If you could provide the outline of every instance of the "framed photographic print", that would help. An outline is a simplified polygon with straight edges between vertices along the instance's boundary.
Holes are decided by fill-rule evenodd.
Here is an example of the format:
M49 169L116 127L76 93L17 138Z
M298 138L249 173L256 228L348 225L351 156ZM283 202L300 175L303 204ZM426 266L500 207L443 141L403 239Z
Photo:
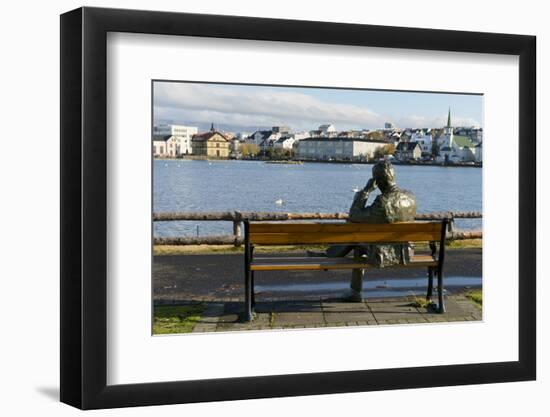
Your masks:
M228 16L90 8L82 8L61 15L61 401L85 409L532 380L536 377L535 164L535 37L526 36Z

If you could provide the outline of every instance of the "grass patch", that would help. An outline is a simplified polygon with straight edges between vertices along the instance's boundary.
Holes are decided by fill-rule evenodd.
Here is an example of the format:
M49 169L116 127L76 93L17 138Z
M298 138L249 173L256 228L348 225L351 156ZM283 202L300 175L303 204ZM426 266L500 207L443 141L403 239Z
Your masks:
M462 248L482 248L483 243L483 239L467 239L463 240L456 240L448 242L447 243L446 247L451 249Z
M196 305L178 306L158 306L154 308L154 315L153 334L165 334L188 333L192 331L196 323L201 317L204 307L201 303Z
M465 295L475 303L481 307L482 305L482 290L480 289L476 289L478 290L472 290L467 292Z
M239 247L235 247L232 245L187 245L183 246L175 245L154 245L153 252L155 256L186 255L201 254L199 255L212 254L243 254L244 250L243 246ZM295 245L288 245L286 246L278 246L274 247L268 246L257 246L254 253L282 253L303 252L307 250L318 251L326 250L326 246L322 245L299 246ZM482 239L467 239L448 242L446 247L451 250L455 249L476 248L482 248ZM428 245L424 243L419 243L414 246L417 251L425 251L429 249Z
M430 306L434 306L435 304L434 302L430 300L426 300L425 298L419 298L415 295L411 293L413 300L410 304L412 307L421 308L429 308Z
M235 247L232 245L186 245L182 246L178 245L154 245L153 252L154 256L186 255L201 254L199 255L218 254L244 254L244 247ZM254 249L254 253L281 253L304 252L307 250L318 251L324 251L327 246L319 245L302 246L292 245L270 247L272 246L256 246Z

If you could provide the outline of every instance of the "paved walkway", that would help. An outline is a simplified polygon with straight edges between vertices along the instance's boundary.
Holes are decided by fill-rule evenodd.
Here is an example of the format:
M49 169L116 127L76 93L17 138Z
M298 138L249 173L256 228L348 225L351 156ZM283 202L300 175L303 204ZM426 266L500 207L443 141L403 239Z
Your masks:
M240 298L244 292L243 283L244 264L242 254L213 254L209 255L189 255L155 256L153 264L153 292L155 300L195 300L203 298L214 299ZM325 271L269 271L255 274L256 286L282 286L294 284L323 284L339 282L344 286L331 290L317 291L319 297L334 298L343 293L348 286L351 272L347 270ZM446 251L445 268L446 278L457 277L482 277L482 249L451 249ZM367 270L366 281L385 280L395 280L417 278L426 279L426 268L384 268ZM279 291L278 294L287 298L296 298L296 290L290 290L285 294ZM264 292L261 298L272 295Z
M220 332L244 330L290 329L305 328L350 326L360 326L467 321L479 321L483 318L481 309L463 294L453 294L446 296L446 304L447 312L443 314L438 314L430 307L415 306L415 300L413 296L407 297L369 299L360 303L348 303L337 300L313 299L282 301L259 301L256 306L256 317L251 323L244 323L240 319L243 306L242 302L232 301L210 301L192 302L201 304L205 307L201 318L193 328L193 332ZM175 304L157 300L156 305Z

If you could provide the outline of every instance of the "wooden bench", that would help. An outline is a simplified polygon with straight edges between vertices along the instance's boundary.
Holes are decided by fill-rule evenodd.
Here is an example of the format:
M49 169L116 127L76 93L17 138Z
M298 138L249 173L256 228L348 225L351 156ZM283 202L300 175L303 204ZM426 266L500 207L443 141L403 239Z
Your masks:
M379 244L417 242L429 242L430 254L415 254L407 264L392 265L391 268L427 268L428 274L427 300L431 300L433 289L433 278L436 273L438 280L438 312L445 313L443 294L443 268L444 264L446 231L448 220L437 222L408 222L385 224L347 223L301 223L255 222L244 221L245 235L245 298L244 321L251 321L255 302L254 287L254 272L260 271L316 270L369 269L377 267L361 259L341 257L335 258L309 257L254 257L254 249L256 245L267 246L288 245Z

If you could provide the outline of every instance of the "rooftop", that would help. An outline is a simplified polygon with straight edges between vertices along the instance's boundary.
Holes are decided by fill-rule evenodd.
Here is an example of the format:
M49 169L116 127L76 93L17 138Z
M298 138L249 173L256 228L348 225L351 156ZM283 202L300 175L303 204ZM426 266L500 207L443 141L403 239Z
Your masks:
M360 142L379 143L383 143L385 144L390 143L384 140L365 139L361 138L339 137L329 137L331 138L323 137L311 137L300 140L300 142L311 142L315 141L324 142Z

